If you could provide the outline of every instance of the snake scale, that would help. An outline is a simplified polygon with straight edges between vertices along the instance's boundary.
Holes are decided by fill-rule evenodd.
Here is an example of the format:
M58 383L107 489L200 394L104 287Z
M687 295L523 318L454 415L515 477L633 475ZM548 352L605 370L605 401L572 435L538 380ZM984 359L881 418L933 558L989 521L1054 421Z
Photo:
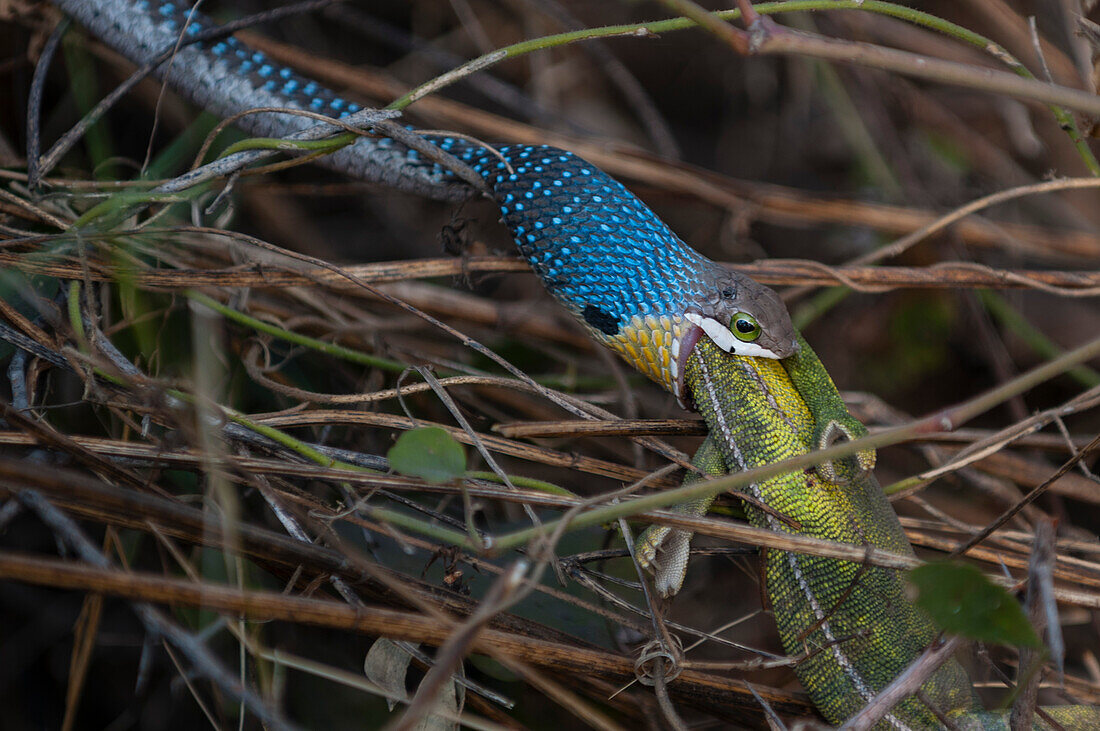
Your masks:
M705 474L722 475L799 455L840 438L861 436L866 430L848 413L823 365L792 325L784 306L773 291L696 253L620 183L572 153L547 146L485 146L441 135L427 137L483 176L520 251L553 296L584 324L590 335L703 414L710 432L694 461ZM771 550L763 557L766 589L787 653L813 650L795 671L823 717L841 724L906 668L938 635L928 618L908 601L898 571L832 559ZM872 475L873 451L837 463L775 477L745 490L770 513L745 503L753 525L903 553L913 553L895 514ZM217 115L229 116L257 107L295 108L343 118L361 108L229 37L219 41L182 47L161 75L177 89ZM185 5L159 0L54 0L106 44L139 64L213 23ZM387 139L364 139L325 159L325 163L350 175L438 199L461 200L473 191L442 167ZM964 729L1008 728L1005 715L983 712L960 663L949 659L915 694L901 701L878 723L880 728L923 729L949 724ZM666 597L678 592L686 569L690 534L654 525L638 539L638 558L655 573L657 590ZM308 119L272 112L245 116L239 124L257 136L286 136L314 124ZM1100 713L1088 707L1047 708L1048 717L1068 728L1100 728ZM705 514L709 500L678 506L688 514Z

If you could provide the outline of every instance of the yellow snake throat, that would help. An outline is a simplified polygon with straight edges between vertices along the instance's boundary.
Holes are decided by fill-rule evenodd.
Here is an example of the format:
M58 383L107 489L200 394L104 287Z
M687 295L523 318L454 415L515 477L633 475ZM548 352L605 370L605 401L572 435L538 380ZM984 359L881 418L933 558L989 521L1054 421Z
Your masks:
M635 315L621 327L618 333L613 336L596 333L597 337L618 353L632 366L673 393L678 394L681 369L681 346L685 333L695 326L678 316Z

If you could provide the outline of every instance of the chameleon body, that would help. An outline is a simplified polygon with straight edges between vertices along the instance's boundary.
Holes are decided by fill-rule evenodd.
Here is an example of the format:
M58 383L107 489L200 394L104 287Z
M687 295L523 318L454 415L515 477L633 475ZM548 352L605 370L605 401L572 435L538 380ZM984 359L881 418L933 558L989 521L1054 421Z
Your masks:
M837 723L858 710L935 640L937 633L928 620L905 598L903 582L894 570L780 551L768 551L764 559L764 580L785 649L791 654L809 650L813 653L796 668L800 679L824 717ZM701 340L689 359L686 376L698 408L711 427L706 471L721 474L749 469L795 456L812 449L813 416L780 361L732 356ZM827 481L814 471L800 471L776 477L746 489L751 496L796 523L797 527L746 504L751 523L763 527L908 554L913 552L887 499L868 473L841 486ZM937 708L947 711L978 708L971 699L969 682L961 666L951 659L923 688ZM935 728L938 719L916 698L910 697L894 708L881 724L886 728ZM833 384L822 382L816 388L829 388Z
M905 669L939 634L925 614L907 601L903 579L896 570L781 551L768 551L764 558L764 581L785 650L790 654L812 651L795 672L823 716L832 723L843 722ZM844 408L830 378L804 341L798 356L802 363L730 355L701 339L687 362L686 382L711 431L696 457L696 465L710 476L745 470L804 454L813 448L818 419L801 391L810 381L796 385L791 375L806 367L813 373L814 402L830 408ZM863 471L844 484L830 481L814 471L797 471L747 487L746 493L796 523L797 527L745 503L750 522L761 527L859 545L870 545L897 553L913 553L894 511L871 473ZM965 671L953 658L944 664L920 687L928 703L960 729L1009 729L1007 714L986 713L978 704ZM911 695L893 708L875 728L920 729L941 727L940 719L924 700ZM1070 706L1044 709L1056 723L1071 729L1100 729L1100 711L1090 707ZM696 502L680 509L697 514L706 507ZM1037 719L1033 728L1050 728Z
M520 251L552 294L583 323L593 337L702 413L711 432L695 460L707 474L723 474L785 459L866 430L849 415L824 367L791 325L787 312L773 291L710 261L689 247L622 185L574 154L546 146L487 147L444 135L428 138L467 163L486 180ZM838 723L862 707L936 638L929 620L906 600L902 578L893 570L771 550L764 558L767 590L787 652L816 651L795 671L825 718ZM748 505L751 522L769 528L906 553L912 551L890 505L869 472L874 452L811 471L785 474L749 488L753 497L793 521L793 525ZM232 39L185 48L161 76L198 103L221 115L270 106L312 110L342 117L359 107ZM176 37L213 24L184 5L160 0L54 0L100 38L139 64L176 43ZM441 199L462 199L472 191L446 171L387 139L367 139L325 159L330 166L354 176ZM1003 718L980 711L963 668L950 660L922 687L934 707L961 728L1004 728ZM674 595L683 578L690 534L655 527L640 537L640 558L656 571L659 591ZM928 728L940 725L932 710L917 698L906 698L880 723L883 728ZM286 136L312 123L286 114L268 113L246 116L242 125L257 135ZM1100 728L1094 709L1056 710L1057 719L1072 728ZM701 500L679 509L700 515L710 504Z

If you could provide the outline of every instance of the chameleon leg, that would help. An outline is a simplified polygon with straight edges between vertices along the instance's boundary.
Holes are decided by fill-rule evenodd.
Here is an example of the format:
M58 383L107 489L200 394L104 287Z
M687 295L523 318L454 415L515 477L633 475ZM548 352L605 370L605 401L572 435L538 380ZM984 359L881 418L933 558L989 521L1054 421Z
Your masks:
M654 584L659 596L668 598L679 592L685 577L689 556L692 532L661 525L651 525L636 539L635 554L640 566L654 573ZM710 477L725 475L727 470L718 446L709 435L694 455L693 464ZM691 516L704 516L716 498L710 497L674 506L671 511ZM698 474L688 474L683 481L684 486L702 479Z
M828 373L816 354L802 336L798 333L799 352L781 361L796 389L806 403L814 419L814 430L812 442L818 450L826 448L843 438L853 440L866 435L867 431L863 424L850 415ZM877 455L872 448L835 463L831 461L823 463L816 468L823 479L836 484L844 484L873 469Z

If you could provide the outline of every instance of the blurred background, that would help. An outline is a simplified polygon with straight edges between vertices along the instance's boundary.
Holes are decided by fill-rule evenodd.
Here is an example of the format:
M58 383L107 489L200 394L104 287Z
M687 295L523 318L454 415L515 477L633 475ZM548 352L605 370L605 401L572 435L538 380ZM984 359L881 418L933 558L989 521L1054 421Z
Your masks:
M36 60L60 15L46 3L0 1L0 239L4 320L27 318L58 352L78 340L65 326L66 265L106 272L130 258L152 268L185 272L157 286L92 277L100 331L151 380L146 389L91 390L90 375L24 358L0 388L10 405L22 381L26 416L53 434L97 440L100 458L120 460L122 444L217 454L224 467L118 461L148 486L187 505L281 532L263 490L296 496L295 509L334 527L342 545L418 586L479 597L493 578L470 557L391 537L375 523L340 512L358 499L388 502L363 485L344 493L330 480L282 475L258 482L240 463L245 447L214 447L197 412L167 413L162 389L181 387L316 444L383 456L410 423L456 423L432 390L360 403L329 398L391 389L407 365L432 365L441 373L503 374L499 367L422 320L343 284L205 289L256 319L377 357L375 365L330 356L188 304L189 272L252 267L263 258L244 243L244 235L339 265L456 256L513 255L513 246L491 203L444 204L345 179L310 165L240 179L212 213L215 190L188 205L163 206L144 232L108 241L37 240L119 190L115 182L169 178L188 169L217 121L150 79L125 96L52 171L44 191L27 192L28 98ZM740 58L710 35L695 29L556 46L507 61L412 106L404 119L418 128L455 130L491 142L545 142L576 151L622 180L691 245L719 262L801 259L842 266L985 195L1058 177L1091 177L1097 119L1070 114L1075 131L1042 104L799 56ZM858 417L875 428L966 400L1100 334L1100 305L1078 290L957 286L805 287L777 261L772 280ZM0 695L7 728L233 728L238 707L209 683L198 681L144 631L125 601L6 581L0 585ZM358 1L332 5L237 36L365 104L385 105L408 89L494 48L563 31L670 17L660 3L504 0ZM628 418L689 419L674 398L598 349L527 273L474 273L391 282L385 290L479 340L539 381ZM882 263L902 268L971 261L999 271L1100 271L1100 197L1088 189L1023 196L982 210ZM665 462L622 436L511 438L509 424L569 418L542 396L481 384L448 389L473 430L509 443L491 446L505 472L552 483L585 497L618 488ZM969 527L985 525L1098 433L1100 417L1084 408L1029 442L1002 450L895 503L923 557L954 546ZM909 5L991 39L1040 78L1095 92L1100 12L1084 0L953 0ZM176 607L171 613L230 664L284 708L290 717L310 728L380 728L390 717L382 700L306 672L287 670L244 650L216 613ZM756 556L721 553L696 559L670 614L677 621L707 631L744 616L726 638L778 653L773 621L761 607ZM1088 469L1075 469L1009 526L1019 534L983 557L986 572L1026 568L1026 530L1045 515L1058 519L1061 554L1079 571L1076 585L1096 590L1100 486ZM46 148L134 69L74 25L47 76L37 129ZM883 449L877 476L887 486L950 458L961 446L1100 386L1100 373L1087 366L1045 383L976 419L967 438ZM791 28L989 68L1007 69L1002 57L928 29L868 10L776 15ZM562 586L549 571L542 592L511 611L600 647L626 652L645 634L593 609L625 610L575 577ZM373 638L286 622L246 627L261 643L359 674ZM183 540L180 554L202 580L300 592L312 577ZM1067 691L1049 691L1049 702L1100 698L1097 611L1068 605L1061 616L1067 638ZM146 529L84 512L82 525L106 551L147 571L184 576L177 557ZM494 660L468 662L467 674L515 700L514 721L538 729L579 721ZM4 455L104 477L73 445L10 419L0 441ZM57 556L55 537L11 500L0 509L4 550ZM996 704L1016 654L993 648L973 653L974 674ZM764 722L756 710L721 712L702 703L684 712L695 728L756 727ZM496 532L529 524L519 507L486 499L478 503L479 527ZM569 533L557 547L558 557L622 547L613 530ZM621 557L585 575L610 593L640 604L639 593L614 582L637 579ZM796 709L798 686L789 667L731 673L789 694ZM661 726L635 687L608 711L620 719ZM203 4L202 12L229 21L279 4L235 0ZM408 501L460 520L462 501L405 487ZM710 642L691 652L692 659L733 663L753 655ZM599 705L609 683L550 675ZM683 423L665 440L688 453L699 443L699 427ZM216 150L244 137L232 128L215 138ZM466 448L469 470L489 470L474 449ZM377 586L367 596L380 603L402 604ZM308 591L336 596L322 580ZM0 344L6 368L17 351Z

